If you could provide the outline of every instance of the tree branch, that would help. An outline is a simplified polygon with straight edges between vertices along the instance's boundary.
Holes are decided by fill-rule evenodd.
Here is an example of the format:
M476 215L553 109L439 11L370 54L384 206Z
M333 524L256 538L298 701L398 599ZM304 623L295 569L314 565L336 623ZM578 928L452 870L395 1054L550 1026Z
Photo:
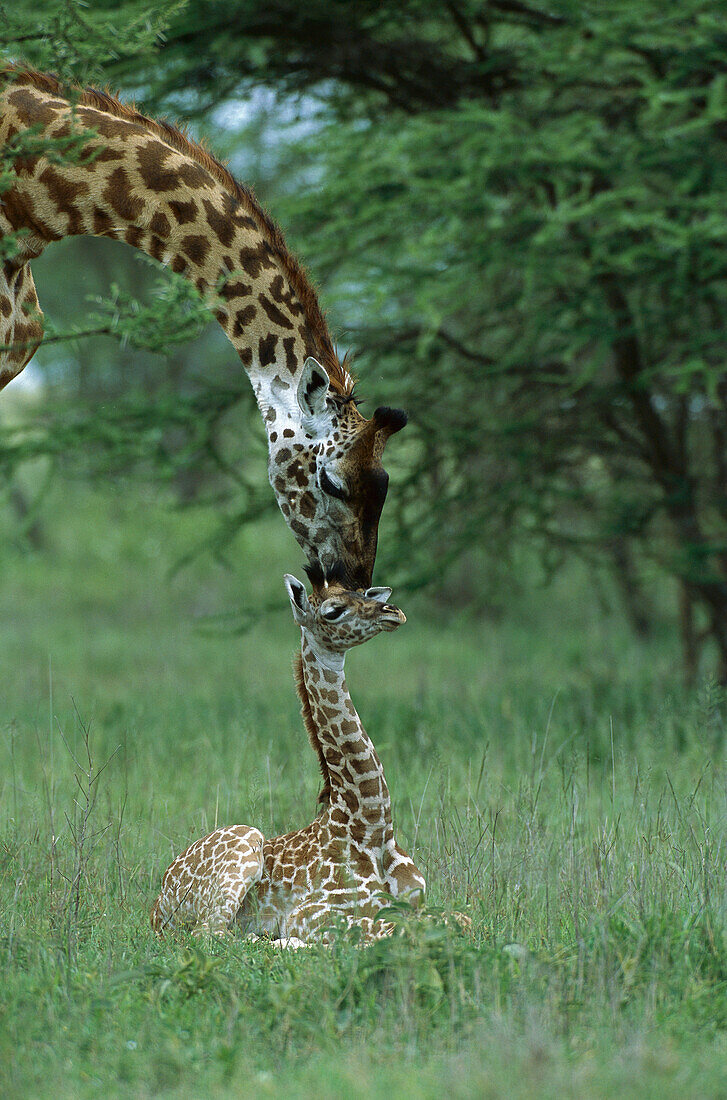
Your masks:
M654 407L650 396L643 386L641 376L643 369L641 351L629 305L614 275L609 273L599 276L599 281L615 321L617 333L612 343L612 347L616 369L625 386L650 454L654 471L661 480L667 476L672 491L674 478L683 476L683 471L679 468L669 436L667 427Z
M463 38L471 48L474 55L477 60L483 61L486 55L484 49L477 41L474 36L473 30L467 22L463 14L454 0L445 0L445 7L450 13L455 24L459 30Z

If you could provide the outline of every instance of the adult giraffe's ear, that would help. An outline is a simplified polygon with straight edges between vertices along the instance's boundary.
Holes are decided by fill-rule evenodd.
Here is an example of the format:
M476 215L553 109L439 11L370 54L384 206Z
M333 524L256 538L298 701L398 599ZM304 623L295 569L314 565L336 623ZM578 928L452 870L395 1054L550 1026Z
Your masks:
M292 575L286 574L284 577L284 581L289 597L294 619L300 626L308 618L311 612L310 606L304 585Z
M322 365L315 358L309 357L305 361L297 389L297 400L302 413L307 417L318 418L326 412L326 403L330 382L329 377Z
M388 587L374 587L367 589L364 593L364 598L371 599L383 604L387 603L392 594L392 589Z

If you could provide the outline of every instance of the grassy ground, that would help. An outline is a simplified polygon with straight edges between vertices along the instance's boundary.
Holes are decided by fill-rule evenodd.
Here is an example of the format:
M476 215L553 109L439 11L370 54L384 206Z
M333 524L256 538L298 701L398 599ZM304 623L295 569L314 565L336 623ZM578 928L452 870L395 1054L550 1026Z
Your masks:
M383 759L394 801L397 832L427 875L431 907L469 912L474 927L468 936L438 921L405 925L400 936L362 951L344 938L335 947L282 955L263 945L151 938L147 913L171 856L217 823L248 822L270 834L306 824L314 812L318 772L299 719L289 664L297 642L280 577L301 561L279 522L241 540L236 574L202 559L169 580L168 566L201 535L201 515L168 512L151 492L96 493L60 484L49 503L43 552L2 541L0 567L0 1090L6 1096L336 1096L703 1097L727 1095L726 783L723 696L708 684L691 700L679 693L669 635L647 646L632 642L618 618L603 617L581 578L518 607L505 623L437 622L424 605L403 601L409 624L349 655L351 693ZM213 617L245 606L265 602L271 610L243 637L212 635ZM94 773L87 815L86 729Z

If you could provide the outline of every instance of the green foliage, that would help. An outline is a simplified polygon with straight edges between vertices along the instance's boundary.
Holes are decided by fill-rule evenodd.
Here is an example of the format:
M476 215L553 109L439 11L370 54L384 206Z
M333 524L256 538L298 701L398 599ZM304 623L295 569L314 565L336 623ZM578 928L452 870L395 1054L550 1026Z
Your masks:
M152 976L155 982L154 993L160 999L178 998L184 1000L203 994L207 996L214 994L229 997L231 992L231 982L221 971L223 959L206 955L200 947L194 947L184 951L169 965L163 965L147 969L146 974Z
M98 307L98 313L90 315L89 324L96 333L114 336L135 348L145 348L154 352L161 352L178 343L185 343L198 337L212 318L211 309L202 300L194 287L181 276L166 271L152 291L152 303L147 305L127 294L116 284L112 284L110 299L98 297L91 299Z
M151 52L173 16L180 13L188 0L159 0L152 7L142 0L125 0L104 11L103 5L82 0L44 0L42 14L33 0L13 0L12 4L4 2L0 6L0 20L2 24L0 47L11 60L22 59L40 70L51 71L65 81L74 81L88 85L102 79L109 63L123 56L127 59Z
M727 43L717 0L683 0L666 8L652 0L602 5L469 0L441 3L277 2L263 12L252 0L207 1L169 13L169 26L155 53L102 52L106 75L143 94L146 108L205 118L214 136L256 182L325 290L333 325L357 348L365 398L408 407L411 426L390 446L392 523L381 543L381 575L411 589L449 583L449 598L503 612L521 577L521 553L538 554L541 579L548 579L576 554L617 576L637 631L652 628L659 614L653 592L680 593L685 669L694 679L705 640L719 680L727 679L727 380L724 369L726 138L724 122ZM170 362L162 372L184 391L188 386L188 364ZM94 6L94 20L110 26L112 4ZM236 101L246 121L231 134ZM277 97L277 114L271 98L251 91L262 85ZM103 383L118 397L118 374ZM134 4L116 22L137 18Z
M411 912L401 905L396 911L387 910L384 915L388 919L394 918L396 929L392 936L377 941L363 951L352 987L352 997L357 1004L369 1007L372 1001L395 1011L409 1015L421 1012L431 1019L438 1012L444 1017L451 1015L453 1002L463 1023L476 1005L474 983L483 966L494 964L497 971L497 952L478 944L438 911ZM356 942L352 929L347 938Z
M360 353L362 378L374 377L385 400L405 405L412 414L404 453L408 473L398 477L395 536L382 545L382 571L413 586L429 583L482 545L489 557L512 563L518 542L537 548L547 576L575 552L619 571L635 620L650 617L641 593L644 575L676 577L689 607L684 653L692 674L705 636L717 646L719 677L727 676L725 547L727 543L727 381L724 364L726 166L724 117L726 41L719 8L712 0L685 0L667 9L653 1L592 7L565 1L547 6L498 3L337 5L315 4L296 14L285 3L265 22L242 0L223 16L216 4L206 7L198 28L202 41L235 32L244 63L233 73L224 52L215 73L223 81L259 81L312 96L305 109L316 121L298 170L303 185L278 205ZM200 72L185 52L190 26L181 22L165 47L173 82ZM503 569L491 570L492 599L498 599ZM196 85L209 95L212 85L200 74Z
M518 536L539 547L549 568L575 549L596 560L610 559L614 542L632 543L659 569L683 579L711 616L725 599L725 394L723 314L725 305L724 208L727 177L722 118L724 47L713 4L694 1L664 10L650 3L599 9L561 3L515 33L496 3L488 7L489 42L481 35L478 3L457 8L485 49L510 41L527 78L495 97L484 83L444 111L433 102L410 117L378 109L375 119L344 129L337 119L310 141L308 162L319 174L313 203L303 190L287 207L311 258L362 350L362 376L384 374L387 399L404 402L412 414L409 444L410 473L399 492L398 534L385 565L404 560L408 574L427 581L481 539L506 554Z

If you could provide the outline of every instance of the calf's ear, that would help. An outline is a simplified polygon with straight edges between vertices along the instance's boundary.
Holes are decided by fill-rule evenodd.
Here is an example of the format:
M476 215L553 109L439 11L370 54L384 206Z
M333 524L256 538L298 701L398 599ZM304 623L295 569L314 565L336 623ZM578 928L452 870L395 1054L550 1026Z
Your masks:
M366 590L364 593L365 598L374 600L383 604L386 604L392 595L392 589L388 587L373 587Z
M311 612L310 606L304 585L292 575L286 574L284 577L284 581L289 597L294 618L297 623L301 624L307 619Z

